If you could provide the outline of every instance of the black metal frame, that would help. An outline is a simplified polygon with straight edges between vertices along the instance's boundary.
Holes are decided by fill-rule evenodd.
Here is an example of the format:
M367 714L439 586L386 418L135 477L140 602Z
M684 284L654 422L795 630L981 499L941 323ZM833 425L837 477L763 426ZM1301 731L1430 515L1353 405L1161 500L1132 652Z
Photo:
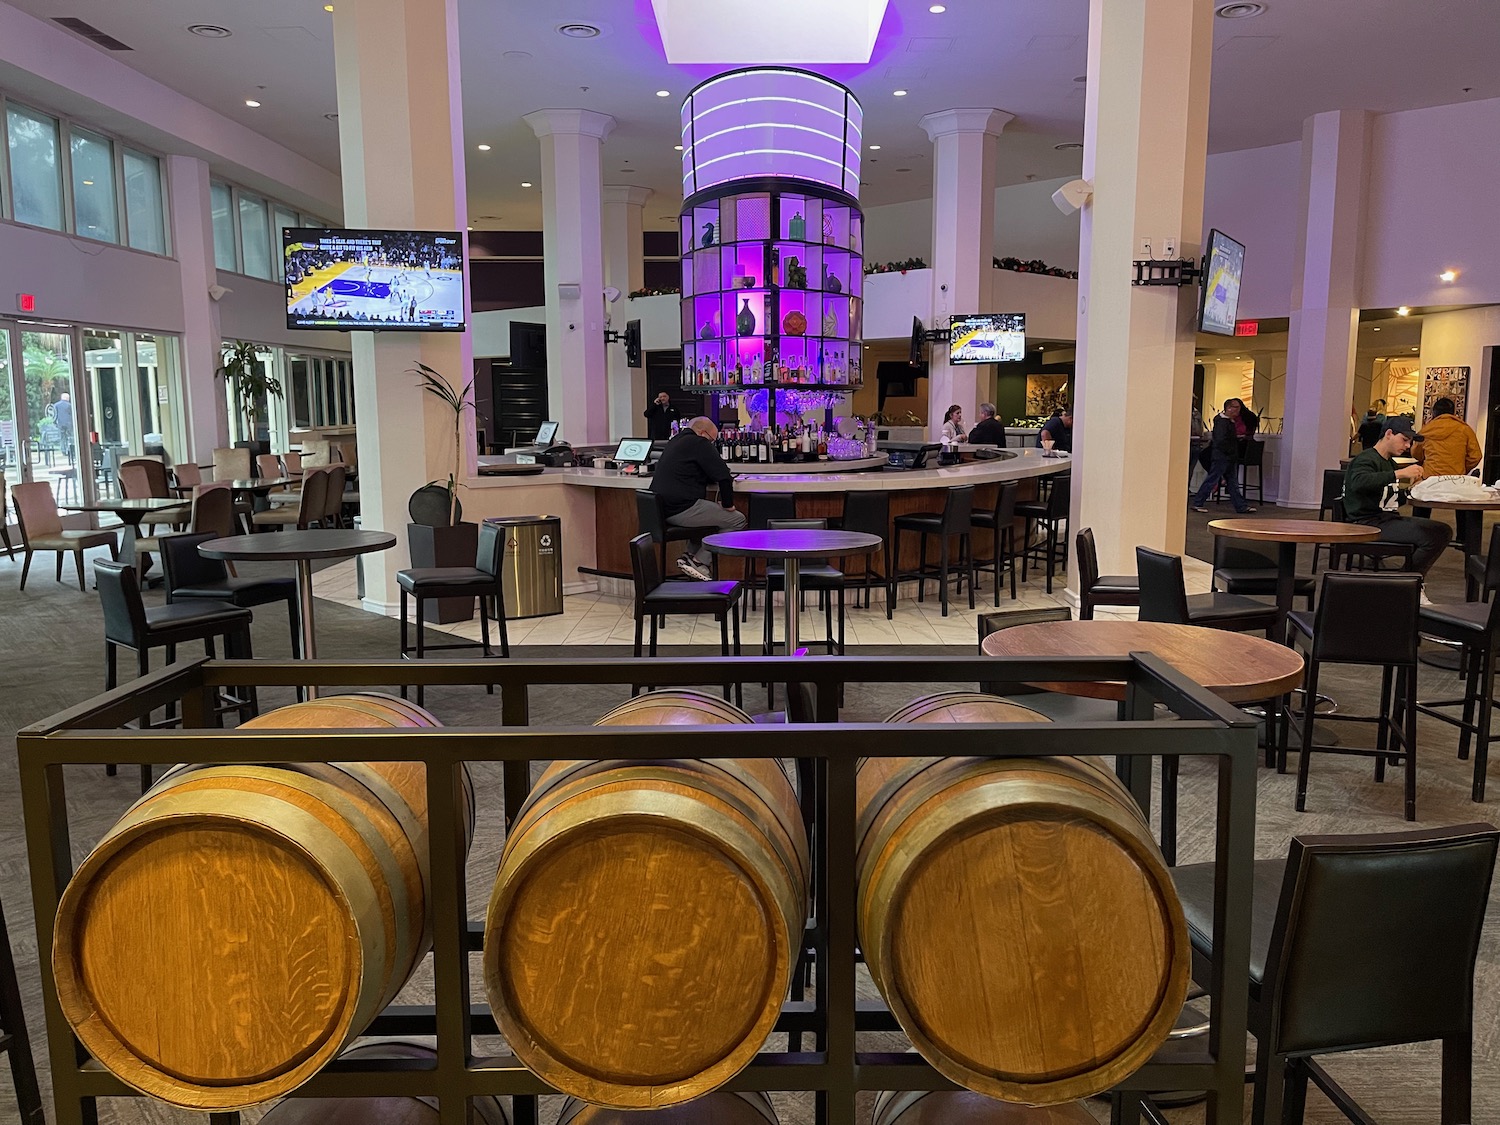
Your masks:
M437 1096L441 1125L464 1125L471 1096L513 1095L516 1125L536 1125L538 1096L555 1092L512 1056L476 1057L472 1038L498 1030L488 1007L470 1004L470 954L482 948L482 924L469 921L458 767L466 761L503 762L505 816L512 823L528 790L530 761L562 758L801 757L815 777L814 919L808 930L816 998L787 1000L776 1029L789 1035L787 1052L764 1051L725 1088L813 1093L818 1125L854 1125L857 1091L949 1089L952 1084L917 1054L860 1051L857 1033L900 1030L884 1004L856 996L856 769L860 758L923 754L931 734L905 725L864 724L713 727L667 727L531 728L528 690L542 684L698 685L797 681L815 689L818 723L836 723L838 694L845 684L1124 680L1128 685L1119 723L955 724L942 735L946 753L1010 758L1109 753L1141 806L1149 808L1153 757L1207 756L1217 759L1216 883L1211 1028L1200 1046L1172 1044L1114 1089L1117 1120L1136 1121L1142 1093L1186 1089L1209 1090L1208 1125L1238 1122L1242 1111L1257 760L1255 723L1153 656L1141 653L1115 658L857 657L408 662L210 661L176 664L28 727L17 734L21 785L58 1125L96 1125L98 1097L140 1096L86 1055L61 1012L50 968L57 903L73 871L63 768L74 765L159 762L424 761L427 769L434 939L434 1005L388 1007L365 1034L436 1034L436 1060L364 1059L332 1063L297 1091L306 1098ZM289 732L208 730L213 694L219 687L311 685L326 689L407 686L497 686L500 722L493 727ZM171 700L181 701L185 730L121 730L121 726ZM1156 721L1154 704L1163 703L1179 721ZM214 1113L213 1125L235 1125L237 1113Z

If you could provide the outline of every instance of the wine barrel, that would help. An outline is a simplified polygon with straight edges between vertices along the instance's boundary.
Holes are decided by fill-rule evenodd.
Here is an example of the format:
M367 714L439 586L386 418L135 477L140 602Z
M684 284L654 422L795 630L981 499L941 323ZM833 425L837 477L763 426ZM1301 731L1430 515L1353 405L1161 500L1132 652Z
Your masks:
M261 1125L439 1125L437 1099L426 1097L339 1098L317 1099L291 1097L281 1101L261 1119ZM358 1059L388 1057L434 1059L435 1051L426 1043L401 1040L383 1040L364 1043L341 1053L339 1059ZM469 1125L509 1125L509 1117L499 1099L491 1096L477 1096L471 1099L468 1120Z
M595 1105L621 1109L661 1108L688 1101L715 1089L749 1062L774 1026L802 943L810 865L807 840L794 788L778 763L770 760L689 760L555 762L542 774L509 833L488 910L484 962L488 996L503 1035L522 1063L560 1090ZM721 700L694 692L672 691L640 696L602 718L599 725L748 724L751 717Z
M1138 806L1110 771L1091 758L954 758L866 759L858 770L858 928L870 974L913 1045L938 1071L965 1088L1006 1101L1046 1106L1105 1091L1147 1061L1173 1026L1188 987L1191 961L1185 923L1170 875ZM950 692L910 705L896 714L905 721L1046 722L1045 716L993 697Z
M1080 1103L1072 1102L1051 1106L1029 1106L999 1101L968 1091L940 1091L936 1092L886 1092L878 1095L870 1125L1097 1125L1096 1120Z
M61 1007L78 1037L103 1066L134 1088L173 1104L197 1110L240 1109L290 1092L318 1070L395 997L431 945L425 767L417 763L182 766L173 770L129 809L80 866L62 896L55 927L53 965ZM396 698L333 697L280 709L247 724L262 729L436 726L431 716ZM464 775L469 799L459 804L472 839L472 786Z
M568 1099L564 1104L556 1125L778 1125L778 1118L767 1095L760 1092L737 1092L717 1091L686 1105L653 1110L626 1111L590 1105L575 1098Z

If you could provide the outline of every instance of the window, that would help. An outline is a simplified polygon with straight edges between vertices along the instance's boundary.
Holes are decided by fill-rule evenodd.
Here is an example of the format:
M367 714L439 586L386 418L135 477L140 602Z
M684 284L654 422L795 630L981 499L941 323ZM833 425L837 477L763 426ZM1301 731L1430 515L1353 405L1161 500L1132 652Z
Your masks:
M231 188L226 184L211 182L211 205L214 236L214 255L216 269L238 273L238 255L236 246L235 221Z
M244 274L269 280L272 276L267 207L266 200L242 191L238 193L238 209Z
M283 277L282 262L284 257L282 232L287 229L298 227L298 213L278 204L273 207L274 225L274 236L271 247L275 278L279 280Z
M123 152L124 192L127 216L128 245L136 249L163 255L167 253L160 161L155 157L125 148Z
M118 241L113 145L109 139L74 127L70 131L71 172L76 233L84 237L110 242Z
M61 183L58 120L12 104L7 111L8 145L11 175L13 216L16 221L57 230L64 230Z

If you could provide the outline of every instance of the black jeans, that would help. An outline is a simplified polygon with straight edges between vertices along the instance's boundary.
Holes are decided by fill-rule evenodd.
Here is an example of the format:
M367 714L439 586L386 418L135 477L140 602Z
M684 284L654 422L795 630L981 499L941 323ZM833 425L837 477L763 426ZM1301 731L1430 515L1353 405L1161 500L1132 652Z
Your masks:
M1429 519L1403 516L1376 523L1380 530L1379 542L1414 545L1413 567L1425 576L1452 539L1452 530L1444 523Z

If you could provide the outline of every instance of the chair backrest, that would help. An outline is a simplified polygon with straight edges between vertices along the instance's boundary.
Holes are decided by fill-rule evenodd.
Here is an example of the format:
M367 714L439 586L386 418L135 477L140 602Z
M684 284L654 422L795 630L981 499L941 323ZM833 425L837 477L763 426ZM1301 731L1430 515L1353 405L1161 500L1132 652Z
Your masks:
M325 493L325 509L323 515L333 521L334 526L338 526L341 521L347 471L346 465L336 464L326 470Z
M171 496L169 477L166 465L160 459L145 457L127 459L120 463L119 473L123 488L127 487L126 497L133 498L158 497L163 498ZM131 492L125 484L127 476L136 481L144 481L145 492Z
M149 498L156 495L152 489L152 482L144 463L139 461L128 461L121 464L118 473L118 477L124 498L129 499Z
M1323 474L1322 486L1320 495L1319 520L1331 518L1335 503L1339 501L1342 495L1345 474L1343 469L1324 469ZM1331 515L1325 516L1325 512Z
M772 521L796 518L795 495L790 493L772 493L750 492L747 499L747 527L751 530L767 530L770 526Z
M321 469L304 475L299 503L298 517L296 525L298 529L306 529L313 524L320 522L326 513L326 504L329 469Z
M1500 587L1500 525L1492 531L1481 586L1484 599L1490 601L1492 596Z
M1278 558L1267 548L1260 548L1245 540L1233 540L1226 536L1214 536L1213 565L1215 569L1266 570L1274 577L1278 569Z
M1140 590L1140 605L1138 619L1142 621L1190 624L1182 560L1180 556L1138 546L1136 550L1138 579Z
M147 632L146 615L135 568L127 563L101 561L94 562L94 569L102 607L106 640L137 648L141 648Z
M214 537L228 537L234 535L236 531L232 492L227 483L209 483L196 486L193 493L190 525L193 535L212 533Z
M242 480L251 478L251 458L249 449L239 448L216 448L213 452L213 478L218 481Z
M800 529L815 530L828 530L828 518L818 517L805 517L803 518L773 519L767 522L766 530ZM806 566L820 566L828 564L828 559L819 557L802 559L801 563Z
M890 536L890 496L888 492L880 491L865 492L856 491L845 493L841 530L877 535L884 540Z
M1079 576L1079 587L1081 591L1088 591L1100 578L1096 543L1091 527L1086 527L1079 530L1075 537L1075 551Z
M200 544L219 538L215 533L195 533L161 536L159 541L168 598L179 588L199 586L227 580L228 568L223 560L207 558L198 549Z
M643 532L629 541L634 584L635 610L637 617L644 611L644 598L662 583L658 554L650 533Z
M970 485L950 488L947 493L941 523L941 533L945 535L968 534L972 527L972 518L974 491L974 486Z
M1265 978L1279 1053L1314 1053L1417 1042L1471 1034L1475 966L1500 836L1491 824L1475 823L1446 828L1374 835L1293 837L1269 946Z
M1247 466L1258 467L1262 466L1265 446L1263 442L1257 441L1254 437L1250 437L1241 445L1241 464Z
M260 454L255 457L255 472L258 477L265 480L275 479L283 476L280 459L276 454Z
M284 473L288 476L295 477L300 476L303 471L301 452L288 452L281 455L281 462Z
M648 489L635 490L635 496L638 519L638 531L649 535L654 542L659 544L665 542L665 520L658 497Z
M203 483L202 471L200 466L192 462L188 462L174 466L173 471L178 486L183 487L197 486Z
M358 450L357 441L352 437L331 444L330 449L331 462L341 462L351 471L356 470L358 465Z
M324 441L303 441L300 455L302 467L304 471L310 468L326 466L332 462L330 442Z
M1324 573L1317 605L1312 652L1314 658L1333 662L1359 664L1416 663L1422 577L1415 573L1374 573L1329 571Z
M498 576L503 562L506 537L503 527L487 522L481 522L479 530L475 567L492 576Z
M1044 608L987 612L978 617L978 632L979 652L983 656L983 642L987 636L1006 629L1024 625L1067 621L1071 619L1071 611L1066 605ZM1038 694L1046 690L1023 682L986 681L979 682L978 688L982 692L998 695Z
M22 538L26 542L30 542L30 537L59 534L63 528L50 482L17 483L12 490L12 497Z
M1019 482L1014 481L1001 482L997 490L995 505L993 511L994 524L997 530L1012 525L1015 518L1015 511L1019 490Z
M1070 503L1071 473L1060 473L1052 477L1051 491L1048 498L1048 518L1054 520L1065 520L1069 517Z

